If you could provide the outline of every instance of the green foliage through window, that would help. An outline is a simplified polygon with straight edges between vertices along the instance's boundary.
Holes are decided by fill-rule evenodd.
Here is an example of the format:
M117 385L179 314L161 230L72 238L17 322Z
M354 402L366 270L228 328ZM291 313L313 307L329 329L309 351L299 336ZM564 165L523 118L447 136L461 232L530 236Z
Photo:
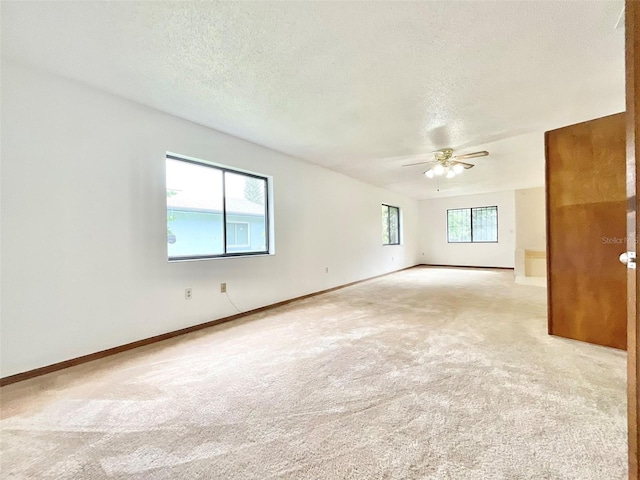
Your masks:
M264 181L261 179L250 177L245 178L244 193L244 198L257 204L264 205L265 190L264 185Z
M449 243L481 243L498 242L498 236L497 205L496 206L480 207L456 209L447 210L447 239Z
M383 245L396 245L400 244L400 221L399 208L383 204L382 205L382 231Z

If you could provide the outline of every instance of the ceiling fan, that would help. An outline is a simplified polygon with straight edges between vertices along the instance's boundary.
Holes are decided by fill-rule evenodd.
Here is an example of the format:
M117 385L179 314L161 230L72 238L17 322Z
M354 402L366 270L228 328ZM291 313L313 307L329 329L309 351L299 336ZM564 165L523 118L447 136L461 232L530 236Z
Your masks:
M423 174L429 178L443 175L447 178L452 178L458 174L462 173L466 169L471 169L474 165L460 160L489 156L489 151L480 151L461 155L453 156L454 151L450 148L446 148L434 152L434 160L403 165L404 166L412 166L426 164L430 164L430 166Z

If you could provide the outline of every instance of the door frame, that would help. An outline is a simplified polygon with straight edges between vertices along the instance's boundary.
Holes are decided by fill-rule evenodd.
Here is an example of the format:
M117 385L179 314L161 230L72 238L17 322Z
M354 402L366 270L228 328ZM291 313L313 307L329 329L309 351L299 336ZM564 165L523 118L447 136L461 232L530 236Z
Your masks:
M640 0L626 0L625 5L626 108L627 120L627 191L628 203L627 226L627 251L636 252L639 232L636 214L639 210L638 194L640 190L637 173L640 160ZM638 269L628 269L628 304L627 357L628 367L627 384L628 406L628 438L629 480L640 480L640 430L639 426L640 392L637 385L640 374L640 307L637 303L640 299L640 282L638 278Z

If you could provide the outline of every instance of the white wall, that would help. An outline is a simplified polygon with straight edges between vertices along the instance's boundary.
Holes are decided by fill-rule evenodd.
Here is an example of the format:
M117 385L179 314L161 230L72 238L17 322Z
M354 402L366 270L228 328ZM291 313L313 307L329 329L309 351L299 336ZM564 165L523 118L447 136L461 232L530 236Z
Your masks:
M514 190L509 191L486 194L430 199L421 201L419 206L420 230L420 260L423 264L514 268L515 232L515 213ZM447 210L456 208L479 207L484 206L498 206L498 243L447 243Z
M523 283L534 284L542 286L546 286L546 257L544 253L546 249L546 199L544 186L537 188L515 190L516 231L515 274L517 283Z
M542 251L546 250L546 233L545 190L543 186L538 188L515 190L516 245L516 249L525 249Z
M243 311L417 264L418 205L416 201L227 135L54 76L4 63L2 74L2 167L1 190L2 267L1 376L6 376L237 313L219 289L220 282L227 282L229 296ZM164 170L166 150L274 176L276 255L170 263L166 259L166 224ZM381 202L402 207L404 246L381 246ZM184 300L184 288L193 288L193 300Z

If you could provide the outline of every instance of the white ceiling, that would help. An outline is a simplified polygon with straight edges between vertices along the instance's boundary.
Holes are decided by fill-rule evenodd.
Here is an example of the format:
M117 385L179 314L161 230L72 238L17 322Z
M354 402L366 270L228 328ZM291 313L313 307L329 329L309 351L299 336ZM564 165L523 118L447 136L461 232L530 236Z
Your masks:
M624 1L327 2L2 2L2 58L41 68L355 177L420 199L544 185L544 131L624 110L624 29L615 27ZM400 167L425 157L427 152L450 146L462 153L486 148L492 155L474 160L477 166L454 179L437 181L422 177L423 167Z

